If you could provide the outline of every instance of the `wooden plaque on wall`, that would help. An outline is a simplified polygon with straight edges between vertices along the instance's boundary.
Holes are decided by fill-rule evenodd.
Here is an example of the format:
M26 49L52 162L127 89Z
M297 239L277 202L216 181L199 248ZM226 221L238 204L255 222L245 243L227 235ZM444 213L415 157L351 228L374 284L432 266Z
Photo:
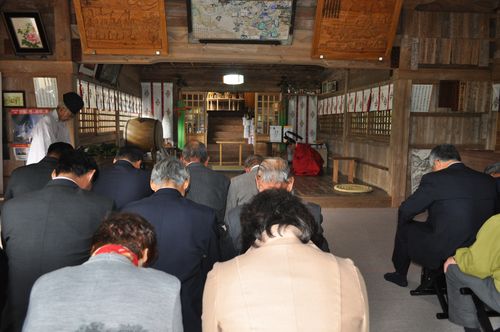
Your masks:
M312 57L330 60L378 60L381 56L384 60L389 57L395 35L403 1L399 0L318 0L316 12L314 35L312 50Z
M168 54L166 20L164 0L129 1L125 0L75 0L74 4L83 53L88 54L123 55L164 55Z

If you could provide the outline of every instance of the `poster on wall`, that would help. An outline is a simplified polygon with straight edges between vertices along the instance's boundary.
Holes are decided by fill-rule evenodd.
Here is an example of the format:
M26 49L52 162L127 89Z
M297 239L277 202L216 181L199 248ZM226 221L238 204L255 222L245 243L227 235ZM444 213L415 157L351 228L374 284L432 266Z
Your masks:
M499 111L500 103L500 83L496 83L492 85L492 100L491 105L492 109L490 109L494 112L498 112Z
M16 161L26 161L27 159L29 147L29 144L11 144L13 155Z
M38 108L56 108L58 105L58 96L57 79L53 77L35 77L33 78L36 100L36 104Z
M282 126L279 126L271 125L269 129L269 134L270 136L269 141L275 143L281 143L282 141Z
M51 111L51 109L45 108L20 108L16 109L10 109L9 112L11 116L11 125L13 136L12 142L15 144L30 144L32 139L32 133L33 129L40 119Z
M412 87L411 110L411 112L429 112L431 98L433 86L432 84L413 84Z

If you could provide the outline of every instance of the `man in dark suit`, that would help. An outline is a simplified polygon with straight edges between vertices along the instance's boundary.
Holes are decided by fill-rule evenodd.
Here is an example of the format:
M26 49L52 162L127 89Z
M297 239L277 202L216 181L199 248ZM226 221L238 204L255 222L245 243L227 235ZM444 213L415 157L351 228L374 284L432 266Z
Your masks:
M116 209L119 210L129 202L135 201L151 195L153 192L150 187L150 178L151 172L141 169L143 157L143 153L140 149L133 147L121 147L118 151L114 159L112 166L101 171L94 185L92 190L97 193L110 198L114 200Z
M91 238L101 221L113 208L113 201L86 190L91 184L92 178L97 168L96 162L80 151L68 151L62 154L53 173L53 178L43 189L25 194L7 201L2 208L1 228L3 246L7 254L9 271L8 276L7 303L3 312L2 331L20 331L22 326L28 305L30 290L37 278L44 274L66 266L79 265L86 261L89 257Z
M182 154L183 161L190 173L190 185L185 197L197 203L210 207L216 211L217 222L222 226L224 218L226 202L230 181L227 177L207 167L209 159L205 145L198 141L190 141L184 148Z
M260 164L257 170L255 178L256 187L259 192L271 189L285 189L290 192L293 190L294 179L287 161L277 156L272 158L265 158ZM241 237L241 231L240 214L243 206L239 205L229 211L225 219L225 223L234 248L234 252L232 256L224 255L224 260L232 258L240 253L242 248ZM318 226L318 233L312 235L311 239L322 251L329 252L329 247L327 242L323 235L323 230L321 226L323 219L320 206L314 203L304 202L305 205L313 216Z
M181 299L184 330L188 332L201 332L201 310L203 290L207 274L218 259L216 235L214 231L215 223L215 214L212 209L184 198L186 190L189 185L189 173L182 163L177 159L170 157L159 162L154 166L151 177L151 187L155 193L151 196L129 204L124 207L121 211L137 213L154 225L157 234L159 259L151 266L175 276L181 281Z
M407 272L412 261L432 270L438 269L448 257L453 255L457 248L470 246L473 242L478 231L484 222L495 213L497 194L494 178L466 167L461 161L459 153L453 145L444 144L434 147L429 156L429 161L434 171L424 175L417 190L405 201L400 205L398 213L398 222L392 259L396 271L384 275L385 279L402 287L407 287ZM427 222L417 222L412 218L427 210L428 214Z
M4 196L4 200L8 200L24 193L42 189L51 179L52 171L53 171L60 156L63 152L73 150L73 148L70 144L63 142L57 142L50 145L48 149L47 154L40 162L17 168L11 173Z

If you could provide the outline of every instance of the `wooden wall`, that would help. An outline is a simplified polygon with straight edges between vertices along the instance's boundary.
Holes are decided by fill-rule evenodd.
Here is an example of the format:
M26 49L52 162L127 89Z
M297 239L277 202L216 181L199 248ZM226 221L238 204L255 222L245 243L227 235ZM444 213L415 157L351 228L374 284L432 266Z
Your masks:
M351 137L346 134L347 130L345 120L344 123L344 135L340 136L334 136L321 132L318 139L327 142L329 156L334 154L355 157L360 159L355 172L355 178L359 181L378 187L386 191L390 192L389 170L389 140L373 140L369 138L364 139L357 137ZM333 95L375 85L382 82L388 82L391 78L391 71L387 70L354 70L333 71L327 76L327 80L336 80L339 91ZM347 163L340 163L340 172L347 175ZM328 166L333 167L330 159Z
M62 94L73 89L73 73L75 68L71 60L70 33L69 28L69 11L68 2L63 0L51 0L46 2L20 1L3 3L2 11L39 11L42 19L53 54L45 56L29 56L19 57L15 55L4 24L0 24L0 72L2 72L3 90L20 90L25 92L26 102L26 107L36 107L36 103L34 91L33 77L56 77L58 84L58 90L59 98L62 98ZM15 161L9 146L10 160L4 160L4 175L9 175L13 169L24 164L24 162ZM8 116L6 113L6 125L3 129L7 131L8 143L12 142L12 130L9 125ZM74 133L73 128L70 123L70 131ZM54 32L57 31L57 38Z

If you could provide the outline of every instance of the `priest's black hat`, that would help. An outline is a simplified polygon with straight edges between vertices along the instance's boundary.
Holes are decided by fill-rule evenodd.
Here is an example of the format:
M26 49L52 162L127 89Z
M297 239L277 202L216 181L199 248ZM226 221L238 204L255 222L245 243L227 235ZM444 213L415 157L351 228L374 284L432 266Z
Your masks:
M73 92L68 92L63 95L63 100L66 107L74 114L76 114L83 108L84 104L83 100L77 93Z

